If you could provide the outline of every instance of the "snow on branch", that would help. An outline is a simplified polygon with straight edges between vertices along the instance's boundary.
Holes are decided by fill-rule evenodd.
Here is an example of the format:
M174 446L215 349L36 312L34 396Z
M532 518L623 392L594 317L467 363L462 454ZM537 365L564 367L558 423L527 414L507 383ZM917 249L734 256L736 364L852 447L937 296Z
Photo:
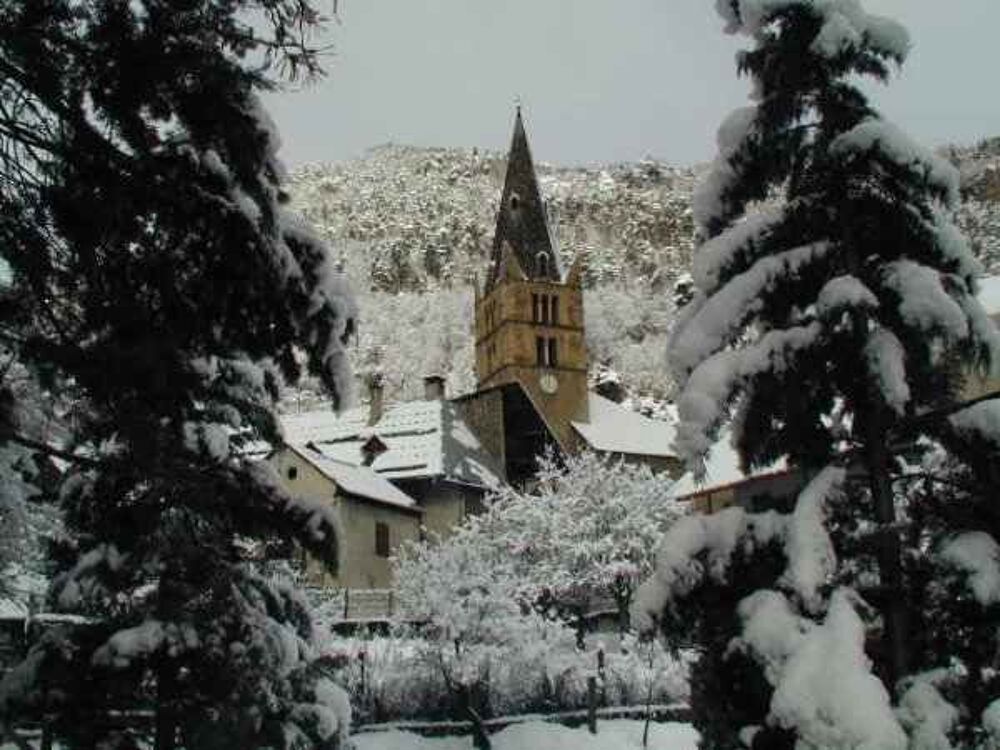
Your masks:
M125 564L128 556L120 552L114 544L102 543L82 555L71 569L53 582L52 590L57 593L56 600L60 608L70 611L77 610L89 603L102 600L108 594L102 579L105 574L119 572Z
M812 52L823 57L834 57L844 52L864 47L902 63L908 54L910 47L909 34L902 25L890 18L867 13L857 0L716 0L716 10L726 23L726 33L741 33L748 36L756 36L782 12L799 7L809 7L824 20L811 46Z
M738 507L729 507L711 515L693 515L682 518L669 529L660 542L653 575L638 588L633 613L633 620L642 631L652 629L656 620L670 602L689 593L707 577L719 582L724 582L734 553L741 545L747 550L767 544L782 537L785 533L786 519L774 512L751 514Z
M304 299L304 331L311 367L333 391L338 404L349 402L353 382L347 356L346 345L350 336L355 330L359 309L345 274L337 268L325 243L300 216L282 209L279 216L284 245L294 258L296 266L308 269L302 277L289 279L297 291Z
M779 677L773 681L775 689L771 702L769 719L782 726L795 729L801 746L821 748L878 748L882 750L907 750L907 736L893 713L889 695L883 684L871 671L871 664L864 651L866 630L851 601L853 592L839 588L832 596L825 620L803 636L794 619L782 618L766 624L778 628L776 633L758 623L757 630L768 634L772 642L784 633L793 644L797 643L784 664L773 670ZM758 617L771 616L767 610L755 613Z
M942 560L966 573L968 585L978 602L984 606L1000 603L1000 546L990 534L982 531L972 531L960 534L948 540L942 547L939 554Z
M93 664L99 666L108 666L121 669L129 667L135 660L147 658L161 649L166 649L172 657L182 651L199 648L200 640L193 626L188 623L170 623L150 618L137 626L118 631L103 645L95 651L91 659Z
M870 331L864 352L869 370L879 388L885 403L899 415L903 415L910 400L911 392L906 378L905 349L897 337L887 328L879 326Z
M889 695L882 683L870 670L870 662L864 651L866 628L851 603L853 592L839 588L833 595L824 621L818 624L797 615L789 600L778 591L759 590L740 602L739 611L743 626L742 635L731 643L730 648L746 651L763 665L766 679L775 687L770 706L769 723L796 730L800 747L829 748L877 748L887 750L906 750L908 740L893 712Z
M772 289L778 281L795 275L802 267L823 256L829 248L828 242L821 242L795 248L778 254L761 258L747 271L732 278L724 286L709 297L671 340L670 359L674 366L691 371L711 353L717 351L729 342L734 330L740 327L744 318L758 306L763 295Z
M898 127L880 118L873 117L863 121L850 130L840 135L830 144L829 153L836 158L853 158L873 153L898 167L908 170L914 178L925 181L943 194L946 205L950 208L956 207L960 199L959 187L960 179L958 170L947 161L914 141Z
M1000 331L975 297L969 294L960 296L958 303L966 317L973 341L983 349L989 364L991 374L995 374L998 366L1000 366Z
M936 246L947 261L954 265L954 273L964 279L969 279L981 276L984 270L981 262L975 257L968 239L955 223L950 212L937 205L932 205L931 210L931 220L928 225L928 229L933 237Z
M824 285L817 298L816 309L818 314L825 317L847 309L863 308L876 309L879 305L878 300L874 294L865 284L855 277L850 275L842 275L832 279Z
M964 339L969 335L969 326L965 313L960 305L943 287L940 271L910 260L900 260L886 264L884 283L897 293L900 299L899 312L905 323L925 332L940 332L953 341Z
M910 750L950 750L952 746L947 734L959 718L959 711L942 696L937 684L945 679L948 674L947 670L935 670L910 678L901 698L896 712L900 721L910 736Z
M739 385L765 371L781 373L787 369L796 353L813 346L823 329L820 323L814 322L808 325L767 332L757 343L738 350L724 350L706 359L695 368L678 400L679 423L675 445L679 455L687 461L697 476L704 475L703 458L713 443L713 433L725 413L726 407Z
M752 106L736 109L724 119L717 132L717 143L719 151L708 172L695 190L692 200L692 210L695 223L701 234L709 236L712 224L724 217L726 210L725 195L736 182L739 176L734 163L735 157L743 148L746 141L754 135L758 108Z
M824 603L820 592L821 587L830 580L837 567L837 557L830 537L825 527L827 503L839 497L846 477L846 471L840 467L829 466L819 473L800 493L789 523L785 546L788 565L781 582L790 587L798 596L807 611L818 612Z
M1000 447L1000 399L993 399L982 401L959 411L952 415L949 420L953 428L963 436L978 437L992 444L996 447Z
M698 288L707 293L712 292L718 283L721 275L727 267L740 253L744 253L768 234L771 229L783 221L786 215L785 210L772 208L747 215L744 219L732 225L719 234L707 240L698 247L692 258L692 276Z
M1000 746L1000 697L991 703L982 713L982 725L996 746Z

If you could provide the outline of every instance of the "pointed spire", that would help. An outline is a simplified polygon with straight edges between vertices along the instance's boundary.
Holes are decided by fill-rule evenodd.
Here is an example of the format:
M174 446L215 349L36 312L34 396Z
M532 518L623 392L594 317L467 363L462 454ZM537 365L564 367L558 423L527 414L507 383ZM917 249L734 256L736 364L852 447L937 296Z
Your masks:
M514 129L507 164L507 170L493 243L492 265L487 280L487 288L491 288L501 276L502 248L508 243L520 267L531 279L560 281L559 264L552 241L523 122L520 104L517 103Z

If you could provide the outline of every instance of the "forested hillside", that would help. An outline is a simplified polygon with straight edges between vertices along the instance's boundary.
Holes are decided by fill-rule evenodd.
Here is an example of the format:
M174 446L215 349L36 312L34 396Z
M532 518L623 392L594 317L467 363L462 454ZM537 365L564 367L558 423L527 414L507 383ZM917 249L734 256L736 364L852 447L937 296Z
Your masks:
M294 174L290 186L293 204L329 240L353 279L362 311L360 334L353 351L354 366L361 374L378 368L385 374L390 398L417 398L424 374L446 374L451 395L474 389L471 328L473 300L472 280L482 276L489 259L495 218L505 167L505 154L463 149L434 149L387 145L370 150L363 158L337 165L307 167ZM673 386L664 363L666 332L674 312L673 283L688 265L692 242L690 197L704 167L674 167L653 159L636 163L593 167L560 168L541 162L536 165L552 222L564 259L582 252L586 261L588 339L595 377L609 371L619 374L637 407L649 410L672 395ZM1000 273L1000 138L971 147L948 148L944 152L962 171L964 200L958 218L988 273Z

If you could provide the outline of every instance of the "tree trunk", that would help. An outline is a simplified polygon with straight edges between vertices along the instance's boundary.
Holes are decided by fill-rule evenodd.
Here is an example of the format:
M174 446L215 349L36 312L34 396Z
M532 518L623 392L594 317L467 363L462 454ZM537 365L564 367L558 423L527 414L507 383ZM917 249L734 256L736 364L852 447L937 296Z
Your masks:
M160 666L157 671L155 727L154 750L174 750L176 742L176 724L174 718L172 702L175 693L174 676L169 666Z
M886 443L886 432L884 420L884 407L877 395L870 399L865 422L866 433L865 458L869 474L868 478L877 526L876 555L880 580L880 599L878 603L882 615L884 631L883 637L887 650L886 670L890 691L894 691L898 680L907 675L907 638L900 536L897 528L894 501L890 480L890 456Z
M887 444L886 408L876 385L866 375L855 419L862 424L864 456L876 525L876 555L881 593L877 603L883 619L883 642L886 646L885 673L889 691L894 694L897 681L907 674L905 610L901 556L901 546L890 479L890 455ZM851 315L858 356L863 360L869 327L869 314L862 310L854 310ZM861 263L854 244L849 242L851 249L848 255L848 271L860 278ZM845 211L845 226L853 227L854 217L850 211Z

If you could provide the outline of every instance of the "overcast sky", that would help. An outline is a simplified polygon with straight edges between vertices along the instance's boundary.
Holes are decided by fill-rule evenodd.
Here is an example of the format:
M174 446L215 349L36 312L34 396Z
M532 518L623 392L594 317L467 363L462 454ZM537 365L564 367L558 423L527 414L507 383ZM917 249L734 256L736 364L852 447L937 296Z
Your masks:
M340 24L331 24L325 38L336 50L326 62L328 77L314 86L267 97L268 105L282 132L284 160L293 167L307 162L347 160L382 142L507 149L515 99L521 99L535 159L562 164L601 163L655 156L680 165L712 158L716 126L727 112L745 102L748 86L735 76L734 54L747 40L724 35L712 0L339 0ZM1000 51L995 34L1000 25L1000 0L862 0L869 11L893 16L908 27L914 44L908 63L888 87L872 88L875 103L888 116L924 143L969 142L1000 133Z

